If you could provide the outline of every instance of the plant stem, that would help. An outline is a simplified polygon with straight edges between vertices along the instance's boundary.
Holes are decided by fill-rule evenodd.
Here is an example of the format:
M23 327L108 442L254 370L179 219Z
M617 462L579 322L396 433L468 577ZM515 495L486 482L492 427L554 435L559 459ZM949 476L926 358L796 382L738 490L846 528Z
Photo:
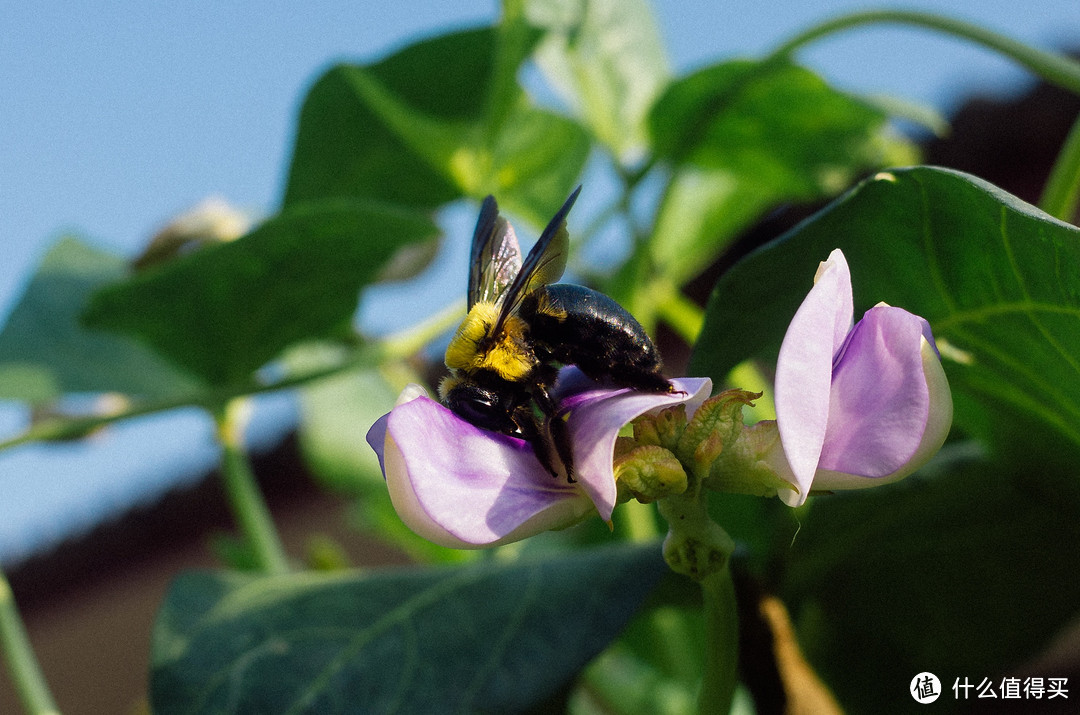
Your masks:
M845 14L810 28L796 35L781 45L769 56L768 60L784 59L803 46L828 35L862 25L875 24L902 24L922 27L969 40L1007 56L1046 81L1080 94L1080 64L1062 55L1040 50L972 23L931 13L893 10L880 10Z
M59 711L54 701L31 645L8 582L2 570L0 570L0 644L19 698L26 712L33 715L57 715Z
M1071 223L1076 214L1077 207L1080 200L1080 116L1074 123L1054 164L1038 205L1050 215L1067 222Z
M260 570L268 574L283 574L289 571L288 560L270 514L251 469L243 442L243 433L250 404L246 398L239 398L230 401L215 414L218 438L223 448L222 471L224 485L234 515L248 545L252 550Z
M656 540L662 535L656 522L655 513L655 507L650 504L643 504L635 500L631 500L622 505L619 511L619 519L620 531L624 533L629 541L637 543L643 543Z
M705 577L701 582L705 628L705 660L702 687L699 697L698 712L704 715L729 712L737 681L738 649L738 618L734 588L729 569L724 568Z
M79 438L96 429L118 421L193 405L202 406L214 411L221 404L240 397L303 386L319 380L364 367L374 367L386 359L406 357L413 354L456 322L464 311L464 301L459 301L419 325L383 339L380 343L364 346L356 350L353 355L337 364L291 375L273 383L266 383L253 380L223 387L213 387L201 392L178 397L136 404L126 409L107 414L55 418L36 422L21 434L0 441L0 451L35 442Z

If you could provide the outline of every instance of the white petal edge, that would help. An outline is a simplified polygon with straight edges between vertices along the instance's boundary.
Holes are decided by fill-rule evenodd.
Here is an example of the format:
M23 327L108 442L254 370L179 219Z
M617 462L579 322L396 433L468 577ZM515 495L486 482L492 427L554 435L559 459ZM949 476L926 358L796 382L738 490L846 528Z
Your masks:
M838 248L816 270L814 285L800 306L788 327L778 357L774 391L778 426L790 475L781 475L796 486L798 491L785 491L780 494L785 503L794 506L803 502L812 484L825 439L831 392L833 358L843 343L853 323L853 304L850 273L845 257Z

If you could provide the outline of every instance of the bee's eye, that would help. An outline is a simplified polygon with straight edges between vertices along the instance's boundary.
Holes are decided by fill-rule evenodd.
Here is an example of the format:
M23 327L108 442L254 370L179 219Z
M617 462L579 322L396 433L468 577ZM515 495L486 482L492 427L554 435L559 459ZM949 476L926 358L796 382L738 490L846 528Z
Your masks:
M463 383L453 388L446 397L446 404L452 411L471 423L481 428L504 433L516 432L517 426L512 419L504 402L496 393L474 384Z

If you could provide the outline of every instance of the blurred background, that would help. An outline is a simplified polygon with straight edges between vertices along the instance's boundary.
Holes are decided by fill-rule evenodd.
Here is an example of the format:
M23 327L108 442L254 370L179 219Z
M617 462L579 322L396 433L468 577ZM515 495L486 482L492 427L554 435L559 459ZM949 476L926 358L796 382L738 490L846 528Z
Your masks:
M369 61L425 34L495 21L498 3L404 2L397 3L277 2L238 4L108 2L82 7L52 1L8 7L0 32L2 176L0 180L0 324L5 319L46 250L61 234L73 233L111 251L134 256L167 221L209 197L220 197L252 220L273 212L281 198L300 103L310 83L334 61ZM120 712L136 703L144 686L145 654L154 609L172 573L183 567L213 563L200 535L228 527L228 516L203 507L222 500L198 496L217 458L209 420L195 411L180 411L116 427L83 443L18 448L0 453L0 563L8 571L62 706L69 712ZM1004 168L1001 180L984 167L975 172L1003 186L1010 177L1037 194L1046 167L1038 168L1040 140L1054 150L1075 112L1075 98L1043 94L1045 108L1020 129L986 102L1009 103L1031 92L1035 81L1011 63L972 45L925 31L875 26L819 42L797 58L835 86L861 94L890 95L930 106L946 116L958 115L951 138L927 142L931 157L964 169L1017 145L1021 162ZM796 32L831 15L866 7L864 2L784 0L743 5L699 0L653 0L653 7L676 73L722 58L760 56ZM448 237L432 272L409 284L364 297L359 324L377 334L404 320L419 319L460 293L475 206L457 206L439 216ZM266 484L272 505L291 505L279 515L287 539L341 505L302 485L288 439L295 408L287 394L261 398L251 440L276 463ZM1022 8L1008 0L951 2L947 12L1044 49L1070 51L1080 46L1080 7L1075 0L1033 0ZM343 520L327 530L371 563L400 560L402 555L359 540ZM0 402L0 439L18 434L30 419L24 405ZM0 677L0 712L13 711L10 685ZM578 213L588 216L590 195L604 189L600 176L583 195ZM144 588L128 602L123 580L136 578ZM924 0L903 7L942 12L941 2ZM369 425L357 425L358 440Z

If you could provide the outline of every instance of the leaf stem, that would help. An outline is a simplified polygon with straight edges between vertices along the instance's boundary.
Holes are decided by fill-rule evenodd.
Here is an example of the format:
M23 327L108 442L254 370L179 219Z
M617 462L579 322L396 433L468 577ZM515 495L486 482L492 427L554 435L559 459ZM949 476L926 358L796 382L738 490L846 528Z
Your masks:
M1080 115L1072 126L1054 164L1039 202L1039 207L1052 216L1071 223L1075 217L1080 196Z
M656 520L655 507L649 504L644 504L631 499L620 507L619 514L620 531L624 533L629 541L637 543L644 543L658 539L662 535Z
M251 404L245 397L230 401L215 414L218 438L223 448L222 470L223 482L233 513L261 571L268 574L283 574L289 571L287 556L251 468L243 442L243 434Z
M25 711L32 715L58 715L59 710L55 703L31 645L9 584L2 570L0 570L0 644L19 698Z
M705 660L702 687L699 697L698 712L704 715L729 712L737 681L738 646L738 618L734 588L729 568L724 568L705 577L701 582L705 628Z
M874 10L841 15L799 33L775 49L766 61L784 59L802 47L831 34L859 26L871 24L904 24L926 28L972 41L1012 59L1046 81L1080 94L1080 63L1059 54L1040 50L972 23L932 13L895 10Z
M224 404L236 398L302 386L365 366L374 366L387 359L402 358L413 354L437 336L453 326L464 311L464 301L458 301L421 323L386 338L380 343L363 346L355 350L351 356L334 365L287 376L273 383L265 383L255 379L227 386L210 387L200 392L167 399L137 403L126 409L106 414L54 418L34 423L21 434L0 441L0 451L35 442L80 438L97 429L122 420L194 405L216 412Z

